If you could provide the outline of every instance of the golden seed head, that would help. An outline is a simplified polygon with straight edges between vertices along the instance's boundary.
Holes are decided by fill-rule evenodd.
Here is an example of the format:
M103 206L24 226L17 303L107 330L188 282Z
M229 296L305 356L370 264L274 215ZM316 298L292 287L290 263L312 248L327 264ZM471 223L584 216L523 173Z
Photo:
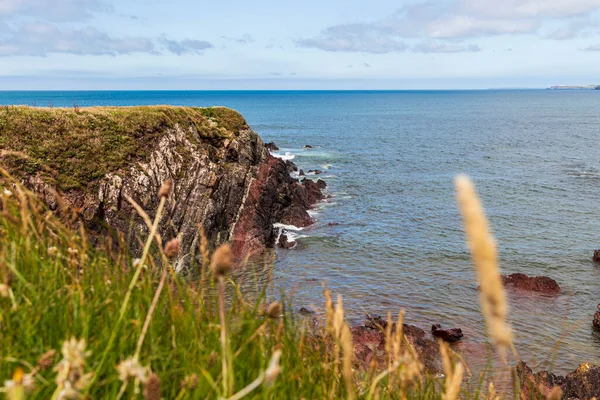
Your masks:
M170 179L166 179L168 180L164 181L159 191L159 198L163 197L167 198L171 192L173 184L173 181Z
M181 382L182 389L183 388L187 390L191 390L195 389L198 385L199 381L198 375L194 373L194 374L186 376L185 377Z
M56 354L56 350L52 349L43 354L38 361L37 365L40 370L45 370L49 368L53 365Z
M563 395L563 391L561 387L559 386L555 386L550 392L548 395L547 399L550 400L558 400L562 399Z
M7 285L3 283L0 283L0 297L9 297L10 293L10 287Z
M216 277L224 276L232 269L233 265L233 256L231 251L231 247L227 244L225 244L218 247L214 252L212 256L211 263L211 269L213 273Z
M176 257L179 253L181 247L179 239L175 238L171 240L165 245L165 246L164 250L165 254L168 258L172 258Z
M281 304L277 301L274 301L267 307L266 314L269 318L275 319L280 317L282 314L282 308Z
M144 400L161 400L160 389L160 378L153 372L148 378L145 384L144 389Z
M273 354L269 363L269 365L265 372L264 379L267 384L273 383L281 371L281 368L279 363L282 353L281 349L277 349Z

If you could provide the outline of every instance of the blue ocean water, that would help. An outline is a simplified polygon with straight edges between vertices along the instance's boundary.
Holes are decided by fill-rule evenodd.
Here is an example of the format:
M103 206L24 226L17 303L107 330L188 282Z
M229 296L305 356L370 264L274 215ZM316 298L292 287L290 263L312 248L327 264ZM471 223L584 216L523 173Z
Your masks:
M600 139L600 91L492 90L488 91L308 92L0 92L0 104L16 104L66 106L171 104L197 106L223 105L239 110L265 141L275 141L301 169L322 169L332 198L318 205L314 211L316 225L297 232L299 245L291 250L276 250L275 272L279 286L294 296L295 305L322 309L322 282L326 281L335 294L342 294L351 319L359 320L365 312L384 314L406 309L406 322L426 327L434 323L464 328L463 351L475 355L485 354L483 328L474 273L468 256L452 182L457 173L466 173L475 180L499 245L502 272L549 276L557 280L565 292L556 298L510 293L510 316L519 355L533 367L549 367L555 372L569 372L582 362L600 363L600 339L592 332L591 321L600 299L600 268L591 261L593 250L600 247L600 160L593 145Z

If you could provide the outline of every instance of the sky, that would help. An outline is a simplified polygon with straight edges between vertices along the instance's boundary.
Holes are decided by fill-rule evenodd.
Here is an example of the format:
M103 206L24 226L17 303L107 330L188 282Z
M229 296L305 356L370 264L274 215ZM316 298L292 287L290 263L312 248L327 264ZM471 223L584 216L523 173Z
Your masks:
M205 1L199 0L0 0L0 90L193 89L470 89L524 87L544 87L561 84L600 84L600 0L385 0L302 0Z

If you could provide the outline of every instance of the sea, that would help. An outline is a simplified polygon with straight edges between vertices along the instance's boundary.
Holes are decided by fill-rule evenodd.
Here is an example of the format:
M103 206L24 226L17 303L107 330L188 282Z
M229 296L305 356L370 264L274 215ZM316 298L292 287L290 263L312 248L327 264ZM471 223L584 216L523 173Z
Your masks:
M274 141L281 149L274 154L291 160L305 171L317 169L323 173L308 177L325 179L329 197L311 210L315 225L302 229L287 227L298 244L292 249L276 249L272 266L277 289L293 299L293 307L323 310L323 285L342 297L350 323L360 323L366 313L384 315L406 310L405 322L428 329L433 323L462 328L465 337L459 346L476 364L488 352L475 275L467 248L455 197L454 180L457 174L468 174L476 184L498 244L501 272L548 276L559 282L563 293L552 297L509 291L509 321L513 328L517 354L535 370L545 368L564 375L585 362L600 364L600 337L592 330L592 320L600 299L600 267L592 261L593 250L600 248L600 154L595 147L600 141L600 91L505 90L472 91L106 91L0 92L0 103L59 107L110 105L119 106L140 105L225 106L238 110L265 142Z

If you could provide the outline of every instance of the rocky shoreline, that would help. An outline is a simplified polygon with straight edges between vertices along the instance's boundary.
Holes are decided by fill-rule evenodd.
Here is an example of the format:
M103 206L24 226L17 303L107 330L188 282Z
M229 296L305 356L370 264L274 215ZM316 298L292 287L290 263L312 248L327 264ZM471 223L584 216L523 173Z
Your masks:
M59 213L67 209L75 213L74 220L79 221L98 237L123 234L133 254L141 250L139 238L147 237L148 227L130 202L135 201L148 215L156 210L159 200L155 195L164 181L172 181L173 190L166 207L168 211L160 224L159 233L164 241L176 237L181 241L179 264L186 263L199 251L199 227L203 228L211 247L230 242L236 258L245 258L274 246L278 233L272 224L279 223L305 227L314 223L307 211L324 196L322 192L326 185L322 180L295 179L289 175L296 168L294 164L271 155L269 151L275 144L266 145L240 114L224 107L200 108L162 106L143 107L101 107L70 109L58 109L23 107L6 107L0 111L0 119L4 120L0 150L0 162L27 187L38 193L49 208Z

